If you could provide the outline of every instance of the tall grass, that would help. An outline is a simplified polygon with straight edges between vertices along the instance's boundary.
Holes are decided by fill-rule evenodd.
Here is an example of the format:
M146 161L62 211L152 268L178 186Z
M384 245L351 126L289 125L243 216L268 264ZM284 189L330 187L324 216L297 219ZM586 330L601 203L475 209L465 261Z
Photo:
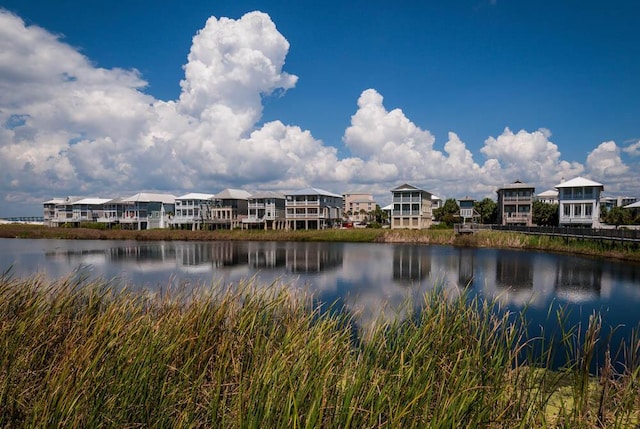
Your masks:
M626 348L635 362L618 375L609 367L598 384L588 370L600 320L595 316L585 331L563 330L562 340L577 347L568 351L569 364L560 372L546 370L550 344L538 356L530 352L541 340L528 338L519 317L496 308L497 304L461 295L450 296L439 290L427 293L419 304L407 303L408 318L387 322L382 319L372 328L358 333L357 317L320 306L313 297L276 284L265 288L250 281L232 288L188 286L154 293L131 291L121 285L75 278L51 282L40 277L12 278L6 274L0 278L0 426L5 427L359 427L634 427L638 422L639 405L638 338Z

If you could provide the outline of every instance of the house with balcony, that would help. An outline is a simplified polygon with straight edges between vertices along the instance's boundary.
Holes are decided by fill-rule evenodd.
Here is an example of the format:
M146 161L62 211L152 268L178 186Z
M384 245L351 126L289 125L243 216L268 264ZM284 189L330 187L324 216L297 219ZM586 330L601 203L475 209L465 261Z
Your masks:
M205 222L208 229L233 229L242 227L242 222L248 215L248 200L251 195L249 192L238 189L226 189L213 196L212 203L209 209L209 216Z
M474 209L475 200L467 196L468 197L463 198L458 201L459 209L459 215L461 220L463 224L474 223L478 223L480 219L480 214Z
M391 190L393 209L391 215L391 229L425 229L430 227L433 221L432 206L433 202L431 193L409 184L403 184Z
M601 226L600 221L600 203L601 195L604 189L603 184L580 177L577 177L568 181L564 181L554 187L559 190L559 226L579 226L597 228Z
M207 221L214 198L214 194L198 193L189 193L175 198L175 210L174 214L170 219L170 226L177 229L200 230Z
M242 220L243 224L243 228L252 229L284 229L286 225L285 196L279 193L271 191L266 191L251 195L248 199L248 212L247 217Z
M346 193L342 195L344 203L343 212L348 216L347 219L352 222L359 223L365 223L369 218L369 214L375 211L376 207L376 203L371 193L352 193Z
M110 200L104 203L103 206L102 215L97 218L97 222L100 223L105 224L108 229L110 229L114 226L119 224L124 212L125 203L123 202L124 198L118 197Z
M169 227L169 222L175 211L175 196L170 194L156 193L150 193L142 192L122 200L122 215L118 221L123 229L143 230Z
M102 198L84 198L73 203L72 204L72 217L69 222L75 227L79 227L83 223L97 223L99 218L103 217L104 209L104 205L112 199L108 198L106 199Z
M637 197L623 196L616 196L618 197L610 196L602 196L601 194L600 201L600 206L601 210L605 209L610 210L615 207L625 207L638 201Z
M56 227L71 223L73 218L73 203L80 200L84 199L84 197L71 196L64 198L54 198L43 203L43 223L45 226Z
M43 202L43 225L49 227L57 226L57 214L56 207L64 203L64 198L53 198L53 199Z
M535 186L517 180L513 183L505 185L497 190L498 198L497 202L499 219L502 225L516 225L533 226L532 214L532 210L535 193Z
M343 218L343 210L344 202L342 196L328 191L317 188L306 188L297 191L291 192L285 194L286 224L286 228L295 230L300 229L306 230L313 229L322 229L341 226Z

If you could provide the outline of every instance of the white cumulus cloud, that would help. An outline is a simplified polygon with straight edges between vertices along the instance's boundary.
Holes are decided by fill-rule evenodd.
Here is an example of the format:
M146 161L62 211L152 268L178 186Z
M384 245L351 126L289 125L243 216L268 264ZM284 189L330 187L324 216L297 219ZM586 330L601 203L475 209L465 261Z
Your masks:
M604 142L590 153L585 166L577 162L564 160L548 129L513 132L508 129L484 142L479 162L458 134L450 132L445 143L439 146L433 134L409 119L400 108L386 109L382 95L374 89L364 89L342 139L349 156L340 158L338 149L315 138L311 131L276 120L261 125L264 96L279 95L295 87L298 77L283 70L290 45L267 14L253 11L237 19L211 17L193 38L181 84L181 93L177 100L159 100L145 93L147 84L138 70L100 68L59 36L33 25L27 26L21 18L0 9L0 199L16 207L22 202L37 209L41 201L55 196L78 195L114 197L149 189L177 193L193 191L215 192L230 186L254 190L263 189L286 190L315 185L337 192L363 190L371 192L382 202L390 196L389 190L406 181L444 197L493 196L497 186L518 179L546 187L583 173L604 182L611 177L621 182L629 167L622 161L620 148L613 142ZM640 154L640 143L634 143L621 150L628 155Z

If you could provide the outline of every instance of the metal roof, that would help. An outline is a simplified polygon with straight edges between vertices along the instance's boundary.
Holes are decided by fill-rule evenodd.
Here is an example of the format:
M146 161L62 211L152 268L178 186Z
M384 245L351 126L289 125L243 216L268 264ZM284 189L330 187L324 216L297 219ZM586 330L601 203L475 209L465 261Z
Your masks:
M71 204L76 205L80 205L78 204L87 205L101 205L107 202L111 201L111 198L85 198L80 200L78 200Z
M268 198L281 199L285 199L284 195L280 193L272 191L263 191L251 195L249 198L252 199L261 199Z
M411 190L428 192L422 189L416 187L412 185L405 183L391 190L392 192L394 191Z
M499 190L506 189L535 189L535 186L530 184L518 181L512 183L503 185Z
M318 195L329 196L333 197L342 198L342 195L335 194L325 190L318 188L309 187L311 188L306 188L286 193L285 195L297 196L308 195Z
M214 194L196 193L189 193L182 196L176 198L176 200L208 200L213 199L215 195Z
M547 190L536 195L539 197L558 197L558 191L553 189L548 189L550 190Z
M214 195L214 199L230 199L243 200L247 200L251 195L250 193L244 190L228 188Z
M174 204L176 197L170 194L152 193L139 193L129 197L123 199L123 202L161 202L165 204Z
M576 177L576 178L566 181L555 186L555 188L583 187L600 187L604 188L603 184L581 177Z

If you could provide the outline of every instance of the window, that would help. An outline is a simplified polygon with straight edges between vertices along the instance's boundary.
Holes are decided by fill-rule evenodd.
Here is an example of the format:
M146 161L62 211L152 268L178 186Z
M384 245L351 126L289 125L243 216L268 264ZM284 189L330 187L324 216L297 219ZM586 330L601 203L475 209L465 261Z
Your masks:
M574 214L577 218L578 217L582 216L582 205L580 204L576 204L574 207Z
M568 204L563 204L563 215L566 217L570 217L571 215L570 209L570 205Z
M585 204L585 216L590 217L593 215L593 204Z

